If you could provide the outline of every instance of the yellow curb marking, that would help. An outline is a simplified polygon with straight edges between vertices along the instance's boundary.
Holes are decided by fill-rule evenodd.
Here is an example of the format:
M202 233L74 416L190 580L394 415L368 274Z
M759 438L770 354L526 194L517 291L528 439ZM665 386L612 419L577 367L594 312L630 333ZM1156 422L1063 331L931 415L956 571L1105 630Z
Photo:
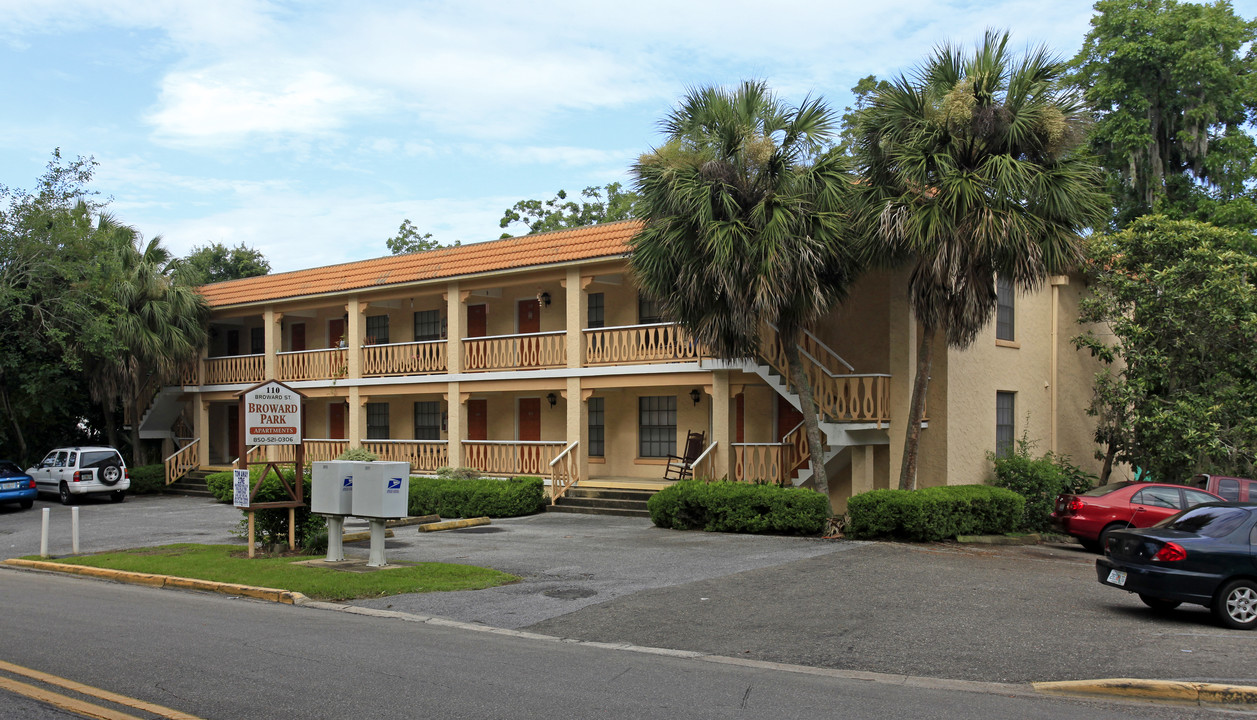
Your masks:
M1112 678L1099 680L1040 682L1031 683L1036 691L1047 694L1061 695L1116 696L1137 699L1149 699L1207 705L1224 705L1228 706L1245 705L1257 706L1257 687L1206 683L1150 680L1127 678Z
M0 670L25 677L109 702L154 714L170 720L202 720L199 717L163 706L114 693L56 676L6 662L0 660ZM134 716L53 692L31 685L7 678L0 677L0 687L72 712L101 720L141 720Z
M89 576L160 588L175 588L200 590L248 597L286 604L299 604L305 600L305 596L299 592L213 581L133 572L56 562L7 559L2 562L11 566Z

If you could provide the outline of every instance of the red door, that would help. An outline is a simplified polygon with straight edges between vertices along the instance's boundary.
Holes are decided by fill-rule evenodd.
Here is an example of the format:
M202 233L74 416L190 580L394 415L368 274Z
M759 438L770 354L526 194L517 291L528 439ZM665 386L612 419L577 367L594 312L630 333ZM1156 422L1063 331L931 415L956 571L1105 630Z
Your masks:
M343 318L329 320L328 328L329 347L335 348L340 346L341 342L345 340L345 322Z
M329 406L329 439L345 439L347 435L346 420L347 420L346 405L341 402L334 401Z
M540 333L540 303L535 299L518 301L517 306L517 332L522 335ZM536 367L540 365L540 347L538 338L521 338L519 342L519 367Z
M468 440L477 441L487 440L487 401L483 399L469 399L467 403L468 421Z
M482 304L467 306L467 329L465 337L470 338L484 337L487 333L487 305ZM465 356L467 360L467 369L482 369L488 366L487 344L483 342L474 342L467 345L465 349Z
M291 326L291 351L306 351L306 346L305 323L296 323Z
M226 354L229 356L234 356L239 355L239 330L228 330L226 336Z
M518 440L522 442L535 442L541 439L541 423L540 418L541 398L520 398L518 402ZM539 474L542 463L540 446L521 444L520 448L521 472L527 474Z

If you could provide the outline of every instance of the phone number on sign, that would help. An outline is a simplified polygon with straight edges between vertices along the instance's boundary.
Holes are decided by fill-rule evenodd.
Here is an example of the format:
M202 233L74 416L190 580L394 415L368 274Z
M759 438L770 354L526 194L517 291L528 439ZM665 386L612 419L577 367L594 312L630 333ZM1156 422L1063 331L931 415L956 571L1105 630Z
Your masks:
M252 436L247 439L247 444L254 445L294 445L299 444L299 440L292 436Z

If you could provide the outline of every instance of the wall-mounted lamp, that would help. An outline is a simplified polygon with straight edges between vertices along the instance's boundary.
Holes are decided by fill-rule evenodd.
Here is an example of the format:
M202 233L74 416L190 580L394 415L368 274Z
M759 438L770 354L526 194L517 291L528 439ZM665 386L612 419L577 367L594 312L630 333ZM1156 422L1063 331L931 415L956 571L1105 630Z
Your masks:
M537 296L538 301L542 307L549 307L551 304L551 295L545 291L541 291Z
M696 388L690 391L689 395L692 400L694 405L698 405L701 399L702 395L701 391Z
M550 407L553 408L557 405L557 396L552 392L546 395L546 399Z

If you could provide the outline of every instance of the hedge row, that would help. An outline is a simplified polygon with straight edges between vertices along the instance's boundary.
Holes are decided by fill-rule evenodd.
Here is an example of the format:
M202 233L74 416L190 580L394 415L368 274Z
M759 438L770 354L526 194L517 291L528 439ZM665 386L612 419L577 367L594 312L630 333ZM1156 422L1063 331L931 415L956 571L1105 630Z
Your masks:
M811 535L821 533L830 514L829 500L812 489L761 485L723 481L709 484L696 479L676 483L659 491L648 500L648 507L652 522L659 527L682 530L700 530L720 532L769 533Z
M1023 518L1025 499L1011 490L983 485L963 485L925 488L913 491L882 489L855 495L848 502L847 535L854 538L890 537L916 541L936 541L968 534L1005 534L1017 528Z
M153 464L128 468L130 483L129 493L136 494L152 494L164 492L165 487L165 468L163 464Z

